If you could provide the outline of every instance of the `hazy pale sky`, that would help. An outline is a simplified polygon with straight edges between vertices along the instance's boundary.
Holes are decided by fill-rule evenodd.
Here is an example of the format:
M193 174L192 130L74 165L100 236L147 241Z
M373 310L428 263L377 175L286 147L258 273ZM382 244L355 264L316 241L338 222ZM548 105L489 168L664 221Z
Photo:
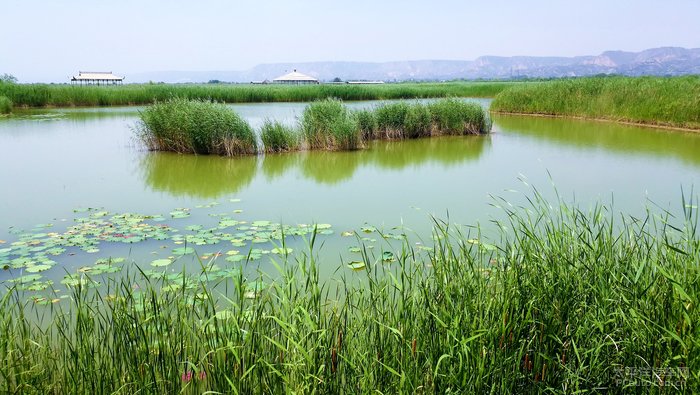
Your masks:
M339 1L323 0L249 0L236 1L214 0L124 0L120 1L76 0L2 0L0 31L0 72L13 74L22 82L65 82L79 70L111 70L117 74L169 70L244 70L261 63L318 61L380 61L434 59L471 60L483 55L518 55L553 56L596 55L606 50L636 51L662 46L700 47L700 0L587 0L571 1L517 0L462 1L368 0Z

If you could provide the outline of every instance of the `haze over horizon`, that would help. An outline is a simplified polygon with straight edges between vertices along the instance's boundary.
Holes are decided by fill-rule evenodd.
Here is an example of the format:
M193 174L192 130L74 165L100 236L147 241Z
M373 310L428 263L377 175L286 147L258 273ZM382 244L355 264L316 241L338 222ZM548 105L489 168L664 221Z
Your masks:
M175 70L201 71L216 70L247 70L259 64L324 61L380 62L430 59L473 60L481 56L567 56L596 55L608 50L638 51L654 47L675 46L689 48L700 48L700 26L696 20L700 12L700 2L689 0L672 0L662 4L651 0L610 2L594 0L584 3L567 1L551 4L543 0L535 0L527 3L503 0L473 3L448 0L427 4L416 0L376 2L360 0L351 3L325 2L320 0L292 1L271 0L263 3L247 0L234 4L221 0L204 0L196 3L158 0L146 2L126 0L117 5L83 0L44 2L36 0L6 0L0 34L0 73L14 74L21 82L65 82L80 70L108 70L120 74Z

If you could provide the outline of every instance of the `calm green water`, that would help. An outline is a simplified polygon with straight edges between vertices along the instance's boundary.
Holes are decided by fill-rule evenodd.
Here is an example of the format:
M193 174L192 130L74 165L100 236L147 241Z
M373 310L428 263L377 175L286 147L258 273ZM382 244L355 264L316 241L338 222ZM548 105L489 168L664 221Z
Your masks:
M238 158L227 158L146 152L133 140L131 128L138 118L138 108L61 110L27 113L0 120L0 161L2 192L0 205L0 259L7 267L14 257L3 251L20 239L22 230L35 234L62 234L79 219L106 210L105 218L124 213L165 216L158 226L170 225L181 234L197 233L186 226L216 227L223 217L250 222L262 220L291 225L317 223L330 224L334 233L322 236L321 262L331 271L353 258L347 248L359 243L352 237L341 237L341 233L372 225L392 235L408 232L415 240L429 245L432 216L461 224L480 224L488 230L491 219L500 217L500 211L490 205L496 195L516 204L523 202L522 193L534 186L548 196L554 196L552 181L564 199L588 207L600 201L608 203L614 198L615 209L641 216L652 202L677 214L681 208L681 191L700 185L700 134L672 132L606 123L509 116L494 116L493 134L483 137L451 137L395 142L374 142L359 152L310 152ZM40 271L41 278L58 280L103 257L125 257L148 267L151 260L172 257L173 238L131 244L103 242L91 253L74 246L51 258L50 269ZM304 104L273 103L231 106L256 126L267 117L293 123L303 110ZM228 240L220 243L196 247L198 254L207 256L233 248ZM0 273L0 281L25 275L26 265L16 264ZM190 209L188 217L174 220L169 213L178 208ZM359 233L375 241L377 252L384 248L378 233ZM272 249L272 243L249 244L238 249ZM30 254L43 254L41 243L29 242L25 249L35 248ZM304 241L299 237L288 240L293 249L303 249ZM355 107L371 106L377 103L351 103ZM192 262L194 258L188 255L177 262ZM265 266L266 255L258 263Z

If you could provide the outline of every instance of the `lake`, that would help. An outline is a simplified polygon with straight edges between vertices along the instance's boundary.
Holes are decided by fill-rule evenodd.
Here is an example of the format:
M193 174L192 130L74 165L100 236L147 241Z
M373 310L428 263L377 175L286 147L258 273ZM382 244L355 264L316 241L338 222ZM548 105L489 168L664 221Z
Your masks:
M311 224L319 224L318 251L327 275L356 258L354 251L364 242L380 251L391 248L393 240L407 234L415 246L430 246L433 218L463 225L480 225L487 236L495 228L490 220L502 218L502 211L492 205L501 198L515 205L524 204L533 187L552 200L558 193L566 202L575 202L585 209L602 202L631 215L644 216L648 207L659 207L679 216L682 212L681 195L700 183L700 134L588 121L536 117L494 116L492 133L485 136L445 137L404 141L373 141L363 150L351 152L308 152L229 158L148 152L134 139L132 128L138 120L139 107L117 108L61 109L25 111L0 121L0 165L2 169L2 197L0 205L0 262L5 269L0 274L0 282L31 274L27 281L61 280L87 272L98 260L118 257L137 264L150 269L177 272L177 262L197 263L197 256L181 250L192 246L205 263L222 254L215 262L221 267L243 265L241 259L224 260L254 250L255 266L268 267L269 257L280 257L279 233L284 230L290 238L286 246L298 252L305 248ZM304 109L304 102L230 105L256 128L267 118L293 124ZM377 102L347 103L354 108L376 106ZM490 100L478 100L485 107ZM478 232L472 226L466 232Z

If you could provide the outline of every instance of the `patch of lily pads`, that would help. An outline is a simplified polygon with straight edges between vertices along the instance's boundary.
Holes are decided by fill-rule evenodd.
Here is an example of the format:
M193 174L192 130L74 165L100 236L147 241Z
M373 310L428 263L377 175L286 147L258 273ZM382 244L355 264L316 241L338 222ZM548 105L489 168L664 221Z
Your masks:
M194 256L201 261L221 259L226 267L212 266L206 271L206 279L226 278L233 275L237 269L231 264L256 261L269 254L285 256L293 252L292 248L284 247L284 240L291 237L305 236L315 232L319 235L330 235L334 233L331 224L309 224L285 225L267 220L246 221L237 215L243 212L239 209L209 216L216 218L216 225L191 224L192 213L189 208L177 208L164 215L148 215L133 213L113 213L102 208L87 207L73 210L78 216L62 231L53 223L38 224L29 230L11 228L9 233L17 237L12 242L0 240L0 269L9 270L18 276L6 282L19 289L27 291L42 291L54 286L53 281L44 278L45 273L59 266L75 262L78 269L73 273L67 273L59 283L66 287L86 286L95 287L101 284L95 279L102 275L108 275L121 272L125 258L92 258L92 264L82 263L92 254L99 255L108 251L112 253L120 244L131 245L154 240L166 242L160 247L169 252L168 257L156 257L146 265L153 268L144 272L147 276L166 280L165 290L177 290L183 286L181 274L162 274L179 259L188 256ZM205 209L220 206L216 201L195 207ZM177 227L179 221L191 222L185 226ZM200 250L210 246L205 254Z

